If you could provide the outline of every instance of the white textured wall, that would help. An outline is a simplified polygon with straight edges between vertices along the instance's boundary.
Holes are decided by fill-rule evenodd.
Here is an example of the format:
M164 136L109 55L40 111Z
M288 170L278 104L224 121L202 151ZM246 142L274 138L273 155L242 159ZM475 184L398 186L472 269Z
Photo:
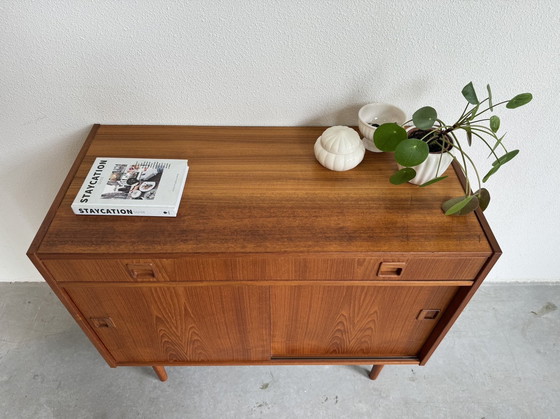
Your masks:
M92 123L250 125L356 124L358 107L370 101L392 102L409 113L428 103L438 109L441 116L450 120L462 110L461 88L471 79L479 88L490 82L496 97L507 98L527 90L535 94L534 103L514 111L499 111L511 148L521 148L522 154L489 183L494 200L486 214L505 253L492 273L490 280L560 280L560 264L556 255L560 248L559 193L556 165L559 139L556 130L559 102L560 70L559 46L560 8L557 0L436 0L240 1L152 1L0 1L0 155L2 204L0 208L0 281L41 280L24 255Z

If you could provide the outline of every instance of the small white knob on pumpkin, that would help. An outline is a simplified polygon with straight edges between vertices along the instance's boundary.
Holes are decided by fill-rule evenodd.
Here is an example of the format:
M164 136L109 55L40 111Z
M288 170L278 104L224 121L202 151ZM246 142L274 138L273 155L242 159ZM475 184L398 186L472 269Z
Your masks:
M322 165L330 170L341 171L349 170L355 167L363 160L365 152L365 148L358 133L354 130L345 126L333 126L324 131L322 135L317 140L314 147L315 156Z

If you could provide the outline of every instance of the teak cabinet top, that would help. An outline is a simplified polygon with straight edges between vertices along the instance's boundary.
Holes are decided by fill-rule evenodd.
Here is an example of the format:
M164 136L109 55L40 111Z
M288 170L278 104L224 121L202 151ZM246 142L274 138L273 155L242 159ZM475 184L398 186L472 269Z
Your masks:
M45 256L111 254L115 255L182 254L328 253L361 254L393 252L404 253L461 253L484 256L494 253L498 247L480 212L462 217L446 217L439 207L444 200L461 195L462 185L451 167L447 179L424 189L410 184L394 186L387 180L397 167L391 154L367 152L363 162L353 170L342 172L328 171L314 159L313 144L326 127L227 127L185 126L113 126L95 125L81 151L29 251ZM188 159L190 168L177 218L107 216L80 216L73 214L70 206L96 157L124 157Z

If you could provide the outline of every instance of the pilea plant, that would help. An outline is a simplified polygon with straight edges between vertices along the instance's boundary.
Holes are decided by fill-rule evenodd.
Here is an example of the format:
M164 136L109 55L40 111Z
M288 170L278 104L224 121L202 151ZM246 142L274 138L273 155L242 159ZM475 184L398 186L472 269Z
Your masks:
M420 108L414 113L412 118L401 126L395 123L384 123L376 129L374 136L375 145L382 151L394 152L395 161L402 167L390 177L390 182L397 185L410 181L418 175L415 168L427 160L430 154L439 153L435 178L427 181L419 186L424 187L447 178L436 174L445 171L442 161L443 153L449 153L459 164L467 180L464 195L445 201L441 206L446 215L465 215L480 207L484 211L490 202L490 192L481 186L503 166L518 154L519 150L508 150L503 143L504 135L499 135L500 119L497 115L488 116L488 112L493 112L496 107L503 105L508 109L514 109L529 103L532 99L531 93L522 93L508 100L493 104L491 88L487 84L487 97L480 101L471 82L462 89L462 93L467 103L462 113L456 122L450 125L439 119L435 109L428 106ZM467 152L468 147L472 147L473 141L483 144L489 151L489 156L494 158L491 169L482 177L475 163ZM478 189L472 193L470 177L476 179ZM412 122L415 128L408 131L404 128ZM459 131L465 133L460 140L458 135Z

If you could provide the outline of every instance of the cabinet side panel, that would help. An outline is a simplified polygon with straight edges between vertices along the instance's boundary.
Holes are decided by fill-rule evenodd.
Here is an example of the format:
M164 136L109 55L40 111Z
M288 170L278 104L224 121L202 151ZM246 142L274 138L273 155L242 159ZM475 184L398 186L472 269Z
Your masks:
M425 365L452 326L476 292L501 255L502 251L482 211L478 208L475 212L478 221L486 237L486 240L492 250L492 253L480 271L471 287L463 287L457 294L451 303L449 308L430 336L426 343L419 354L421 365ZM458 163L454 160L453 167L463 188L467 185L467 181Z
M478 277L473 285L469 287L462 287L452 301L449 308L426 342L419 355L421 365L425 365L452 326L481 285L483 281L501 255L501 253L495 253L487 262L481 271Z
M105 360L111 367L116 367L116 361L94 331L88 322L84 318L78 307L74 303L65 290L59 286L42 262L35 254L30 254L29 257L53 291L66 308L71 315Z

